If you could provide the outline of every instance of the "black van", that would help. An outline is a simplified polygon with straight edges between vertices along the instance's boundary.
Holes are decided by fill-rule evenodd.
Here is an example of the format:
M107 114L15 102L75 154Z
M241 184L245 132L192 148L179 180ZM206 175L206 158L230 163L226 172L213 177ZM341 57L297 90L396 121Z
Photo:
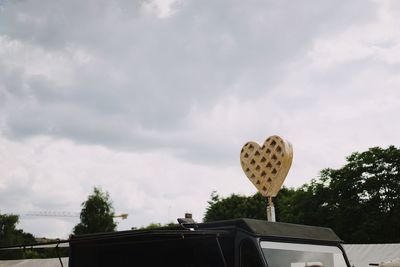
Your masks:
M69 267L111 267L152 266L219 267L266 267L350 267L349 262L341 245L342 241L331 229L319 227L299 225L250 219L236 219L224 221L187 225L182 224L180 228L162 228L151 230L137 230L77 236L70 239L70 248Z

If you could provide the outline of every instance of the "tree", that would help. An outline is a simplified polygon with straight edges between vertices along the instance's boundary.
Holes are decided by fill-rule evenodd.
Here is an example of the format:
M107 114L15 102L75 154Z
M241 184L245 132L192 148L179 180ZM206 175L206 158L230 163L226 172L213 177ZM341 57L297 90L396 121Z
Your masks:
M116 227L116 223L114 221L114 210L108 193L103 191L99 188L95 187L91 196L90 194L86 201L82 203L82 209L80 215L80 223L74 227L73 232L76 235L92 233L106 232L110 232L115 231Z
M29 233L27 233L20 229L17 229L16 227L19 221L19 217L17 215L7 214L0 214L0 247L5 246L17 245L24 244L32 244L37 243L33 235ZM26 256L24 251L20 250L5 250L0 252L0 259L12 259L25 258Z
M0 246L5 246L21 244L30 244L37 243L33 235L29 233L25 233L22 229L16 229L17 223L18 225L19 219L18 215L6 214L0 215Z
M232 194L226 198L222 198L214 191L211 195L211 199L208 204L205 215L203 219L206 222L239 218L266 219L266 199L259 193L257 193L252 196L247 197L242 195ZM281 206L281 199L285 199L286 197L295 193L295 189L290 189L283 187L278 196L274 201L276 209L279 210ZM277 213L278 219L279 221L279 213Z
M160 228L176 227L179 226L177 223L171 222L166 224L156 223L150 223L149 225L140 227L134 229L143 230L150 230Z
M364 152L360 153L356 152L347 157L347 164L339 169L326 169L321 172L320 181L310 188L317 194L325 194L325 201L320 200L318 205L323 205L327 215L325 225L332 227L346 242L363 243L371 243L378 242L387 243L400 241L400 197L400 150L394 146L390 146L385 149L378 147L374 147Z

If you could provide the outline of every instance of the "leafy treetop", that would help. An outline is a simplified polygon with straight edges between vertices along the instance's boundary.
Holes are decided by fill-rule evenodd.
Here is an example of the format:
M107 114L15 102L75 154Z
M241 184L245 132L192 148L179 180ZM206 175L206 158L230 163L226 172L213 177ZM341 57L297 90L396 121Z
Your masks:
M92 194L88 198L85 202L82 203L82 209L80 215L80 222L74 227L73 232L76 235L92 233L106 232L110 232L115 231L116 227L116 223L114 221L114 210L108 193L103 191L99 188L95 187Z

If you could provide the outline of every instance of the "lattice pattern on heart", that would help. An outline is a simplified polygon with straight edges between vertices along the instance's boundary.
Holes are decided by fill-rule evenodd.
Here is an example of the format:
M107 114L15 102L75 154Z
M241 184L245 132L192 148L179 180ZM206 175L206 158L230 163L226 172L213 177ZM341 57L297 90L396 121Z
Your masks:
M249 180L254 184L261 194L267 197L275 197L279 191L286 177L291 165L293 156L293 152L291 144L278 136L270 136L261 147L256 142L249 142L244 145L241 151L241 166Z

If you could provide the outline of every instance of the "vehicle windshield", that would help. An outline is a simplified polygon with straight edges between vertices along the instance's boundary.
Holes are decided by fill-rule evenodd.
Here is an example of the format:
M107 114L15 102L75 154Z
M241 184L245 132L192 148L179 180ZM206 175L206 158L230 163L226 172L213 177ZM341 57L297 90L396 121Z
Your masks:
M290 243L274 242L262 241L261 246L266 262L267 260L268 267L347 267L342 251L337 246L326 246L318 245L300 244Z

